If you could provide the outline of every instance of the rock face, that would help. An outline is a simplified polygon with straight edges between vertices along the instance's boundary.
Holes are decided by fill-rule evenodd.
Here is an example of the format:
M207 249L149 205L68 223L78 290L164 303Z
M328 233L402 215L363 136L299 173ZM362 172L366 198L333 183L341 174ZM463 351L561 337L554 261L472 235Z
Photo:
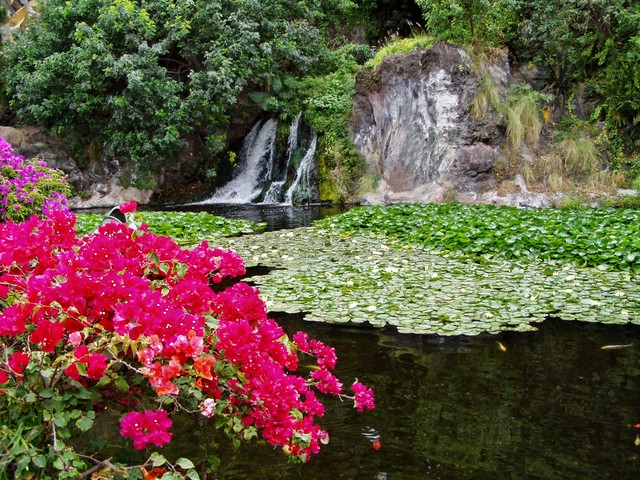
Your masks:
M119 164L113 159L104 159L98 164L90 165L87 169L81 170L74 159L70 156L65 146L54 138L43 133L38 128L30 128L18 129L10 127L0 126L0 135L11 144L15 152L27 159L37 158L46 162L49 167L61 170L66 174L77 195L69 200L69 205L73 208L84 208L109 207L133 200L141 204L148 203L152 194L152 190L141 190L133 187L125 188L118 182Z
M502 115L490 111L480 119L471 116L471 101L481 89L481 80L473 71L472 59L463 49L447 43L437 42L432 48L389 57L374 71L361 71L357 80L352 130L357 148L365 156L369 170L380 178L377 191L366 196L364 201L374 203L384 202L415 201L439 202L455 192L480 193L496 188L492 171L501 153L499 145L504 141L504 121ZM501 60L491 65L488 71L498 91L505 96L510 81L509 66L505 55Z

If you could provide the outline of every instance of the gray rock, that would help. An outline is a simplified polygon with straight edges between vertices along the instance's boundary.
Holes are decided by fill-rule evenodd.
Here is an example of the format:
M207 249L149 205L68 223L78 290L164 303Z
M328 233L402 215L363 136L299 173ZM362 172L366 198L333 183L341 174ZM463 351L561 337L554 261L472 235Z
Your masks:
M472 118L470 106L472 99L481 87L480 80L472 72L472 59L462 48L439 41L432 48L389 57L383 61L378 69L360 74L357 82L352 130L356 146L366 159L369 170L375 172L381 177L378 192L368 195L365 202L392 201L434 201L451 197L451 191L483 192L496 186L492 173L496 160L501 156L500 145L504 138L504 118L496 111L480 119ZM496 86L504 95L510 80L506 56L489 70Z

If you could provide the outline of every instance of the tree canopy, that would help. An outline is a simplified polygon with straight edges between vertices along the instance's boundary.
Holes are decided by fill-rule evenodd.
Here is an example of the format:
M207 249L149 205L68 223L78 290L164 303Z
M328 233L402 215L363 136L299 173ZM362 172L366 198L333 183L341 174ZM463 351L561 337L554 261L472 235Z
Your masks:
M175 154L184 135L191 132L214 139L224 130L237 107L238 96L245 90L259 90L282 70L297 76L309 73L326 53L321 33L328 12L341 11L349 6L343 1L286 2L270 0L222 1L188 0L79 0L74 2L47 0L43 5L41 17L13 41L3 45L2 68L3 83L12 107L24 121L42 125L55 132L73 134L85 144L93 139L119 156L145 166L170 158Z
M149 171L174 156L189 135L201 139L211 158L229 148L225 135L230 124L248 119L247 108L260 109L286 117L307 105L326 104L327 88L339 79L340 98L328 106L341 108L340 128L348 128L349 101L345 101L354 79L354 58L345 63L351 43L368 42L374 49L399 34L423 33L464 45L507 48L512 65L538 65L547 75L543 89L555 96L571 115L571 100L579 86L594 107L591 122L605 121L605 137L618 157L616 166L635 166L634 156L640 148L640 15L637 3L627 0L526 0L305 0L293 3L279 0L78 0L74 2L47 0L40 5L41 15L12 41L2 43L0 73L3 87L0 94L5 109L16 113L21 122L37 124L75 140L79 147L94 145L113 153L117 158Z

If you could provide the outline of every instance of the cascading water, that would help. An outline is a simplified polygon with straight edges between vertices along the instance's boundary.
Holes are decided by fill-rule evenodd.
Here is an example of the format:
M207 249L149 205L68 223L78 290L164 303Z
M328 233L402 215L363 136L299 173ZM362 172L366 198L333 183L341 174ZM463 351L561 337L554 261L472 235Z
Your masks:
M317 134L312 132L311 142L297 170L295 179L287 191L285 197L285 203L290 204L298 203L299 199L308 201L311 197L310 189L311 185L310 177L314 164L317 142Z
M245 139L239 155L240 170L234 178L215 192L213 196L198 204L233 203L292 204L309 203L317 197L317 189L314 184L315 180L315 158L317 143L317 134L302 121L302 112L292 122L288 136L286 152L277 152L277 122L274 118L258 122Z
M292 124L289 132L287 149L286 164L282 174L278 179L272 182L266 194L262 203L270 204L273 203L279 203L283 197L283 193L287 178L289 168L289 164L298 142L298 133L302 117L302 112L300 112Z
M271 177L275 148L277 124L276 119L269 119L265 121L257 123L245 139L240 155L241 170L231 181L222 187L209 199L201 203L251 203L259 197L263 189L263 183Z

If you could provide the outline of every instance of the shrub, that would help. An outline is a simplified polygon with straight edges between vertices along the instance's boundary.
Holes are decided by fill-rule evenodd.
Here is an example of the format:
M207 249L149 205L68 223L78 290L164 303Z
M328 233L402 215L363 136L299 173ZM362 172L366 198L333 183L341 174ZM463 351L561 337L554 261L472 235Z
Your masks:
M223 281L245 273L242 259L233 252L210 248L206 242L185 251L168 237L155 236L143 225L134 230L121 223L106 223L97 232L78 239L75 230L75 215L56 210L45 220L34 217L20 224L9 221L0 225L0 335L4 340L0 347L0 413L3 419L0 441L9 448L0 453L0 474L17 479L34 473L38 478L54 475L61 479L86 477L91 461L117 475L140 479L140 468L88 456L74 448L73 436L92 429L97 411L107 409L120 415L120 435L132 440L134 448L159 447L171 442L171 416L179 412L196 413L211 420L211 426L224 432L237 445L260 434L269 444L281 447L292 460L307 461L329 438L315 421L326 411L316 393L352 398L357 411L373 408L373 392L357 381L352 386L353 396L344 395L341 382L331 373L337 360L333 349L299 331L290 339L278 324L269 317L257 290L242 282L223 288ZM197 478L191 461L181 458L174 465L155 452L148 461L154 466L164 465L173 472L172 478ZM301 354L315 356L317 365L307 374L295 374ZM120 206L125 213L136 209L133 203Z
M377 51L375 56L366 62L365 65L368 68L377 68L385 58L397 54L407 53L415 49L425 49L433 45L436 39L431 36L423 34L418 34L411 37L398 39L398 38L393 37L381 48Z
M49 168L45 163L36 159L25 161L23 157L15 154L10 145L0 136L0 222L10 220L17 222L28 219L32 215L45 215L56 209L65 208L67 201L66 197L70 194L70 188L63 173L58 170Z
M135 164L138 178L155 171L158 165L173 158L189 133L204 138L223 134L233 115L241 116L238 99L242 93L258 89L285 71L295 77L307 73L327 50L317 26L328 6L324 3L256 2L213 2L202 0L78 0L73 2L51 0L41 3L42 15L24 32L2 46L2 91L23 122L31 122L72 137L84 148L95 141L123 161ZM334 2L336 17L343 5Z
M521 85L512 85L507 102L505 114L507 123L507 135L512 146L516 149L523 140L528 144L536 148L539 143L540 135L544 122L543 113L540 104L551 100L552 96L535 91L530 85L525 84Z

